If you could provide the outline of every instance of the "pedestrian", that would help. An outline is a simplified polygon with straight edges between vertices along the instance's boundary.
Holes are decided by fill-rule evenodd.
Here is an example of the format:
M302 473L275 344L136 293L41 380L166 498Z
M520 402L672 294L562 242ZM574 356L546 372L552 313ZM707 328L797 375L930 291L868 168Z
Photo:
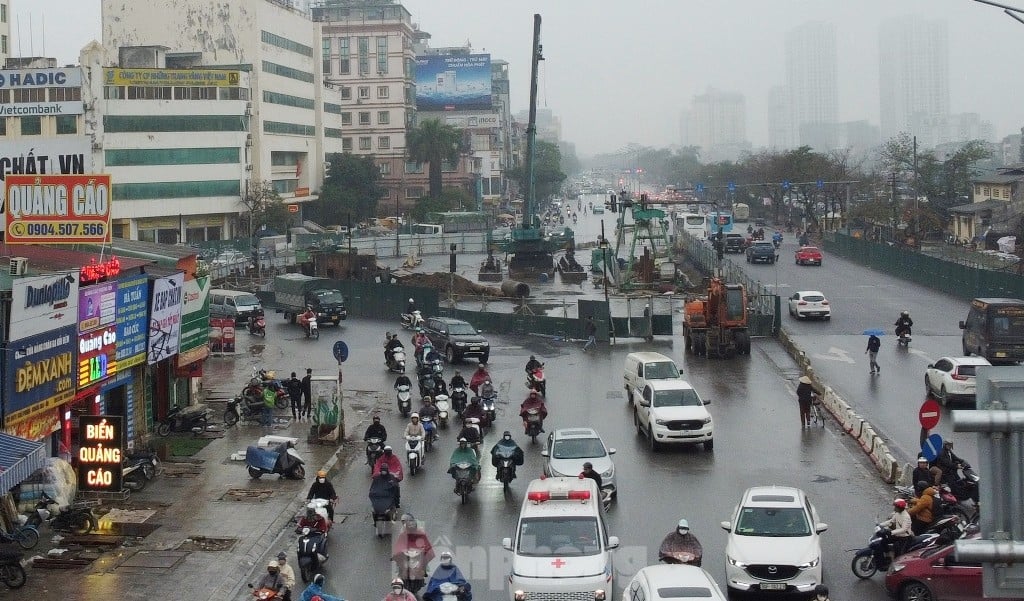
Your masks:
M596 344L596 334L597 328L593 318L593 316L588 316L585 325L585 333L587 337L587 341L583 348L585 352L592 346Z
M801 423L802 427L810 427L810 409L815 393L812 383L809 377L805 375L800 377L796 392L799 405Z
M644 325L645 339L649 342L653 341L653 330L651 318L652 314L651 313L650 303L645 304L643 315L644 319Z
M871 334L868 339L866 351L869 357L870 363L870 373L874 374L876 373L880 373L880 367L876 360L878 351L879 351L881 342L878 336L874 334Z
M263 427L270 428L273 424L273 411L276 405L276 391L270 386L265 386L262 393L263 403L261 414L261 424Z
M293 420L301 419L302 415L301 401L302 393L302 383L297 377L296 372L291 372L291 377L285 383L285 387L289 394L291 405L291 409Z
M312 370L311 368L307 368L305 377L301 381L301 392L303 399L303 405L300 414L307 420L311 420L311 388Z

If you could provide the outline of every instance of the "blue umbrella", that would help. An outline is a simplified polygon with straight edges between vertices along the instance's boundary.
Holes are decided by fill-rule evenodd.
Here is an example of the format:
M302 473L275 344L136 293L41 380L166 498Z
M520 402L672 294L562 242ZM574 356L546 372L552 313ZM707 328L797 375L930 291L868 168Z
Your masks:
M885 332L880 329L867 329L863 331L863 335L872 336L872 335L877 336L884 336Z

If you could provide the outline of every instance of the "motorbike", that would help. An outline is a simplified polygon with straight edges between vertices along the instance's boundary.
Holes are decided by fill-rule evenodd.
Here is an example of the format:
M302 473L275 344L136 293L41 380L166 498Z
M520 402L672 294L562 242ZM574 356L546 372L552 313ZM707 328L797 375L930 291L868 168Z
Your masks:
M379 438L371 438L366 441L366 451L367 463L370 467L371 473L378 458L382 456L383 454L384 441Z
M461 416L468 402L468 394L465 387L460 386L458 387L452 387L451 392L451 398L455 411Z
M315 316L307 320L305 327L305 334L306 338L310 338L319 339L319 330L317 320Z
M546 384L543 363L541 366L527 373L527 378L526 385L528 389L537 390L541 395L546 397Z
M303 583L309 583L315 574L320 573L323 562L329 558L328 549L328 533L304 527L297 541L296 555ZM306 506L313 509L326 517L326 506L330 501L323 499L314 499Z
M204 405L184 407L176 405L169 410L166 416L156 427L157 434L162 437L166 437L172 432L188 432L199 433L205 430L208 420L209 412Z
M437 590L441 593L440 601L462 601L464 594L463 587L458 584L451 582L444 582L439 585Z
M509 489L511 482L516 478L515 471L514 456L511 449L500 447L497 453L498 462L497 473L497 478L503 485L503 489Z
M422 464L422 456L423 448L421 444L424 438L420 436L408 436L404 439L406 440L405 449L410 475L414 476L419 470Z
M57 501L44 491L39 499L33 512L29 514L26 524L36 528L44 522L48 523L52 530L71 532L75 534L86 534L97 528L97 519L92 513L91 507L99 503L87 502L79 502L66 506L58 506Z
M851 563L851 569L855 576L861 579L869 579L878 571L887 572L895 558L894 551L894 538L891 534L891 530L880 525L876 525L875 531L867 546L861 549L854 549L856 553ZM921 535L910 537L901 552L903 554L938 544L942 541L952 541L959 537L959 533L955 534L949 528L949 521L944 524L934 525ZM945 520L959 521L955 516L948 516Z
M700 567L702 560L702 546L695 536L682 537L674 530L663 539L660 546L658 556L660 562L668 564L682 564Z
M536 443L542 429L543 421L539 409L527 409L526 424L525 434L530 437L532 443Z
M480 400L481 406L484 412L485 419L481 421L484 428L489 428L494 422L496 418L496 411L495 404L496 396L486 397L487 398L481 397Z
M910 333L906 330L901 330L899 334L897 339L898 345L906 348L912 340Z
M424 321L419 310L416 310L411 313L405 313L401 314L401 324L404 329L415 329L423 326Z
M151 452L147 452L134 455L127 455L124 457L122 470L122 481L125 487L131 490L136 491L142 490L155 476L159 461L155 453Z
M394 556L393 559L396 563L398 574L405 586L405 589L415 595L424 585L426 580L426 562L422 550L418 548L409 547Z
M254 366L253 371L253 376L248 383L243 389L241 393L242 397L248 397L258 400L262 405L264 389L269 388L274 390L276 396L275 403L275 407L279 409L287 409L290 405L290 397L282 382L276 378L275 371L257 370Z
M407 418L411 412L411 390L409 386L405 385L401 385L397 387L397 401L399 410L403 418Z
M251 479L258 479L265 474L278 474L282 477L298 480L304 479L305 475L304 459L296 451L293 442L289 441L279 445L274 449L266 449L253 445L248 446L246 450L246 466Z
M455 464L452 475L456 482L455 489L455 493L461 497L462 504L466 503L469 495L475 488L473 480L472 469L472 465L467 462L460 462Z
M265 337L266 333L266 321L262 310L254 315L250 316L247 321L247 329L249 334L253 335L257 335Z
M27 575L25 570L21 563L24 553L13 549L7 548L5 549L0 549L0 579L9 589L17 589L23 587L27 580Z
M371 484L369 494L372 510L375 532L378 538L382 538L387 534L391 522L395 521L397 511L395 489L398 485L382 478L375 478Z
M427 370L422 370L418 372L418 379L419 393L421 397L433 396L434 390L434 383L433 374Z
M436 428L432 417L428 415L423 415L420 420L426 434L424 441L424 452L431 452L433 443L436 438L436 434L435 432Z
M406 357L404 347L397 347L388 354L387 367L391 373L405 373L406 365Z
M264 404L261 398L257 398L245 396L237 396L227 404L223 418L225 425L229 427L241 420L255 420L260 419Z
M449 412L449 399L447 395L439 394L434 397L434 402L437 413L437 424L439 428L448 428Z

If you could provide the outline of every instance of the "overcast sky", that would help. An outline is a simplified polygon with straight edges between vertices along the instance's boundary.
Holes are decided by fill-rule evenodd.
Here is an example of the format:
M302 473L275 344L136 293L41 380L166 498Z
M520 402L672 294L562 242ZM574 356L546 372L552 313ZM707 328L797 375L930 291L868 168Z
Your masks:
M809 20L834 22L838 37L840 121L866 119L878 125L878 32L881 21L913 13L946 19L949 29L951 112L977 112L994 124L997 138L1018 132L1023 124L1024 78L1018 77L1015 59L1024 52L1024 27L997 8L967 0L476 0L408 0L403 2L420 28L432 35L432 46L454 46L471 42L473 49L510 62L513 111L528 107L532 14L541 12L544 53L540 79L539 106L549 108L562 118L563 138L576 144L580 155L614 151L630 143L661 147L679 143L679 112L690 105L693 96L711 87L746 95L748 136L756 147L767 143L767 98L769 89L784 82L783 42L786 31ZM35 54L55 56L61 64L77 62L78 50L92 39L100 39L100 0L13 0L12 53L29 55L29 15L32 19ZM1024 0L1002 0L1023 9Z

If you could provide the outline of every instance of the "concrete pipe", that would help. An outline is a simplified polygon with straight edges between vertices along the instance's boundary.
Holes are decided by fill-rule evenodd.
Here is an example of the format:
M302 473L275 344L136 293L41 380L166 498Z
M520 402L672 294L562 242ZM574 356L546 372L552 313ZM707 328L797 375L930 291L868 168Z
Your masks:
M504 280L501 284L500 288L503 294L506 296L517 298L525 298L530 296L530 288L527 284L510 280Z

